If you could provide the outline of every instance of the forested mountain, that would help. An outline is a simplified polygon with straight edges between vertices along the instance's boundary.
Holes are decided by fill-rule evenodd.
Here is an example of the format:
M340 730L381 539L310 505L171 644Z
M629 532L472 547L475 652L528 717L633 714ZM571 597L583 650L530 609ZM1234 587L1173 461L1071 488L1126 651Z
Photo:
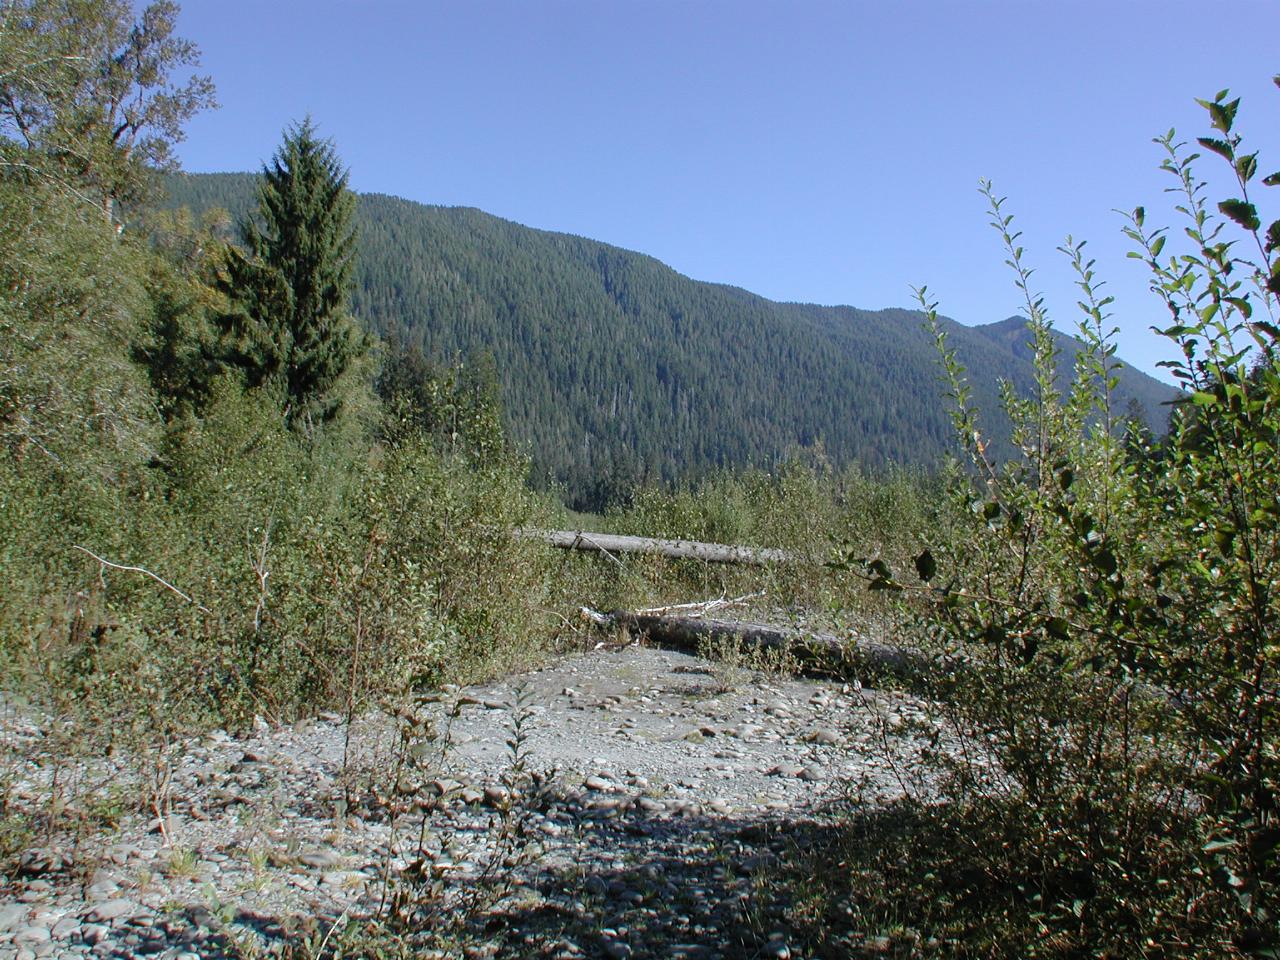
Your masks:
M835 464L857 461L869 466L935 463L951 441L934 345L918 312L771 302L739 288L691 280L652 258L584 238L533 229L472 209L427 206L382 194L359 197L360 258L352 298L352 311L373 330L444 362L488 352L496 362L508 430L532 454L535 482L562 484L572 503L595 507L641 480L678 481L720 466L765 465L797 449L820 443ZM972 329L946 320L950 340L970 374L976 400L1000 434L995 383L1003 378L1025 387L1031 378L1017 319ZM255 178L248 174L181 175L168 181L172 204L198 212L220 205L239 218L251 207ZM1117 408L1123 414L1136 399L1152 424L1163 424L1172 389L1126 365ZM1064 356L1074 353L1073 339L1063 336Z

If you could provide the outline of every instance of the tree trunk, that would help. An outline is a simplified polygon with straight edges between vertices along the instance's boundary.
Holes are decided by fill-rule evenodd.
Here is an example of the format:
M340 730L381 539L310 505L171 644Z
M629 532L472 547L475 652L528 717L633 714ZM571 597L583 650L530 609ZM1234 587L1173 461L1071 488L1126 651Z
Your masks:
M770 548L757 548L683 540L666 540L644 537L577 531L546 530L525 528L518 531L518 537L541 540L553 546L564 549L601 552L609 555L625 553L655 554L680 559L695 559L707 562L760 566L791 561L792 557L784 551Z
M843 639L829 634L818 634L752 622L616 611L608 614L591 616L600 625L615 625L644 636L656 643L700 653L708 640L727 639L739 643L744 650L781 653L793 658L806 669L841 675L857 675L862 672L892 676L901 679L914 679L930 666L930 660L922 652L909 648L896 647L856 638Z

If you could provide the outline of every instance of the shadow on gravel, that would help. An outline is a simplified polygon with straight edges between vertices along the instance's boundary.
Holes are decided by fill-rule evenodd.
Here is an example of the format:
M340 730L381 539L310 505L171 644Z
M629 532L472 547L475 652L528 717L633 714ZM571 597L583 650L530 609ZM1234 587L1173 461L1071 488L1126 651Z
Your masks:
M499 945L499 957L714 958L776 958L800 955L792 935L797 905L778 881L784 865L801 850L813 850L830 827L815 819L772 819L695 816L659 819L632 816L581 823L579 857L573 864L529 868L526 888L501 908L477 919L475 935Z

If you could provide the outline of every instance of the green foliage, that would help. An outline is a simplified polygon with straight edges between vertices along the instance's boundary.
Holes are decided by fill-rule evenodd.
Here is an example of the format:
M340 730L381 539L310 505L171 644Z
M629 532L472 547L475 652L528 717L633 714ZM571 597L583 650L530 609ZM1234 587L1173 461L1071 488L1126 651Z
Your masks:
M270 394L242 391L234 381L222 380L202 416L173 422L159 453L164 467L154 511L133 511L130 535L122 547L132 564L160 574L191 601L142 578L101 571L119 618L127 616L158 650L186 652L140 658L181 678L190 663L202 664L202 679L184 698L235 724L257 714L284 719L321 708L366 708L425 683L487 676L528 660L548 630L537 605L543 588L545 554L513 540L510 530L534 508L514 467L475 472L462 457L444 457L416 438L361 461L340 439L306 440L282 424Z
M146 369L162 415L167 420L199 412L209 400L214 382L220 371L218 336L213 319L229 309L225 296L215 289L217 266L225 255L226 241L221 234L226 221L224 211L209 211L198 227L184 210L175 215L164 212L144 215L142 233L151 237L155 255L151 258L146 283L150 308L145 319L145 330L134 350L134 360Z
M374 385L385 411L382 434L392 444L407 436L419 435L431 438L438 449L459 452L480 464L496 462L511 455L503 430L500 388L492 354L482 352L468 364L455 363L445 368L427 359L417 346L406 346L402 341L392 340L384 345L381 368Z
M338 382L366 350L365 340L345 311L355 258L354 198L347 187L348 178L330 142L319 140L309 118L286 132L283 144L260 178L255 216L241 223L241 239L248 252L230 246L219 286L234 308L220 319L228 340L230 361L244 372L251 388L269 384L282 393L287 419L307 432L335 417L342 403Z
M6 593L5 633L28 637L30 648L13 647L18 662L38 670L50 695L78 689L75 699L89 715L153 704L155 698L125 696L132 683L168 693L168 701L196 721L202 716L240 725L256 714L285 720L318 709L362 709L442 680L474 680L530 663L553 635L542 608L548 586L548 551L512 536L535 508L517 464L477 470L466 457L442 455L417 437L361 461L341 441L308 441L282 424L272 396L218 381L203 415L175 420L167 430L142 497L75 502L57 518L58 532L46 527L48 476L21 486L10 477L3 492L18 509L6 512L7 529L38 545L43 564ZM16 556L7 556L6 570L21 570Z
M0 646L11 668L35 624L47 616L61 616L72 598L58 595L63 580L79 563L70 551L77 538L100 543L117 539L116 521L129 497L141 496L147 484L143 464L155 449L160 435L146 378L129 360L129 345L137 331L136 314L146 302L139 251L117 241L112 230L83 205L55 189L27 189L20 180L0 180L0 390L0 568L5 571L6 590L0 591Z
M7 295L0 302L0 437L14 458L40 453L53 465L91 456L104 449L148 444L148 400L144 384L121 351L134 332L133 313L143 303L144 291L138 280L135 252L117 243L109 227L82 218L82 208L52 190L24 190L18 181L0 181L0 272Z
M733 611L734 617L798 619L826 630L838 625L829 621L859 618L864 628L893 614L881 598L867 596L856 577L826 565L838 543L857 542L880 554L900 561L936 521L930 504L937 499L938 481L906 470L873 475L852 467L836 472L819 451L804 451L770 471L725 471L673 491L651 486L637 490L631 505L595 519L610 531L670 539L685 539L783 549L794 561L757 568L639 555L619 557L616 564L593 562L591 567L565 576L579 588L579 598L600 609L630 609L727 597L750 597L749 606Z
M173 76L199 64L199 52L194 44L174 35L179 6L170 0L155 0L135 17L131 5L123 0L8 0L0 9L0 131L4 165L57 183L68 192L99 207L110 222L116 203L133 203L145 197L155 169L172 167L171 145L183 138L183 123L200 110L216 106L212 82L206 76Z
M154 309L152 278L164 268L145 247L119 234L101 213L117 199L126 198L150 163L159 162L185 114L167 74L193 57L195 49L171 37L173 4L153 4L133 27L126 3L19 3L4 4L0 110L4 136L0 172L0 437L6 455L0 459L0 565L7 583L0 600L0 646L9 670L21 670L43 659L49 626L80 636L83 608L99 606L92 580L85 582L83 546L111 553L130 537L125 517L154 493L147 464L157 451L161 433L147 376L133 361L144 335L142 319ZM182 102L192 110L206 104L209 87L193 79ZM82 166L63 162L73 153Z
M914 577L876 560L863 566L873 588L922 596L931 604L921 623L922 640L943 659L930 687L943 727L961 746L931 755L947 805L914 810L929 841L928 877L941 881L954 910L933 922L958 941L956 955L1274 956L1278 948L1280 739L1280 522L1275 491L1279 476L1280 376L1275 353L1275 301L1269 286L1275 252L1263 239L1257 209L1245 198L1220 206L1226 222L1207 209L1192 155L1170 134L1161 139L1187 224L1185 252L1167 253L1164 229L1150 229L1140 207L1126 229L1174 323L1163 331L1183 355L1169 365L1185 391L1159 459L1118 436L1113 408L1117 378L1107 306L1084 246L1069 239L1063 249L1080 276L1083 351L1066 394L1055 386L1056 347L1004 201L983 185L1026 306L1037 377L1029 396L1005 389L1017 456L996 462L956 358L922 289L921 300L934 323L953 400L953 421L969 462L952 485L960 523L916 556ZM1232 131L1237 105L1223 94L1204 104L1223 139L1200 143L1232 165L1243 198L1256 166ZM900 910L930 888L912 878L897 901L874 908ZM1227 221L1263 259L1247 260ZM974 906L1011 901L999 914ZM900 844L877 867L906 854Z

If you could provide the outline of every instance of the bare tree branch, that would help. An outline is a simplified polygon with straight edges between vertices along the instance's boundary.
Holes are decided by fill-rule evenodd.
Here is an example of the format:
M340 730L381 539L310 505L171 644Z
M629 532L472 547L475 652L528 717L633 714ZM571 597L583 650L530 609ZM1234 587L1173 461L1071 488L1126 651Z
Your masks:
M73 549L78 550L88 555L103 566L127 572L138 572L152 579L187 602L193 605L206 614L213 614L210 610L192 597L149 570L139 566L116 564L79 545L73 545Z

